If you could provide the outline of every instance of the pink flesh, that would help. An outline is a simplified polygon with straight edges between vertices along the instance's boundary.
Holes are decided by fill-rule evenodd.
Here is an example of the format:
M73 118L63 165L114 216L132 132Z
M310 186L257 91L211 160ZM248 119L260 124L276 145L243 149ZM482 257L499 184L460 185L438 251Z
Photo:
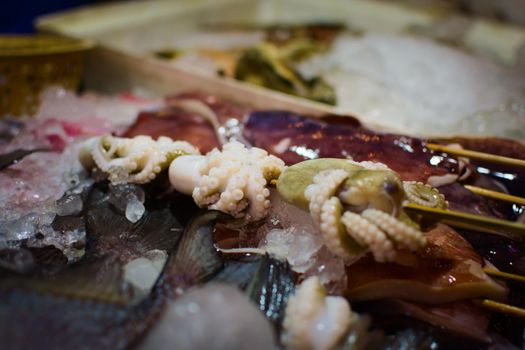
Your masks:
M136 121L123 135L125 137L133 137L139 135L148 135L154 138L161 136L167 136L175 140L185 141L189 142L199 149L203 154L220 145L213 128L205 119L195 114L185 112L172 108L166 108L153 112L141 112Z

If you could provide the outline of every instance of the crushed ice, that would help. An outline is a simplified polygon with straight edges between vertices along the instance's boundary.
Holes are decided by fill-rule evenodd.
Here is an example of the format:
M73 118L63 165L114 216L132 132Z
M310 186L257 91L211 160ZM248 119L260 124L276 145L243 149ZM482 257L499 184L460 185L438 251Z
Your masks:
M0 250L16 249L21 252L23 248L54 246L66 256L69 262L77 261L84 253L86 229L81 225L71 228L54 229L54 219L61 217L80 215L83 209L82 192L93 183L78 161L78 152L82 141L89 136L111 133L117 133L134 121L139 111L157 106L160 101L141 99L128 94L115 97L105 97L89 94L79 96L58 88L52 88L45 91L42 97L42 105L35 116L23 118L15 121L3 121L0 125L0 155L18 149L29 149L44 148L52 151L32 154L6 169L0 172ZM144 213L143 194L135 193L135 197L127 198L122 210L130 221L134 222L140 219Z
M525 138L525 76L517 69L512 70L464 51L429 40L405 35L369 33L362 36L340 35L326 54L315 56L301 63L298 69L307 77L322 75L336 90L339 109L344 112L351 112L370 122L415 134L442 133L448 132L487 135L507 136Z
M271 196L272 207L268 216L267 222L258 230L257 234L260 238L259 248L263 249L275 257L288 261L294 271L305 274L306 276L317 275L323 284L336 289L344 283L346 276L343 261L329 252L324 246L323 240L317 227L311 218L310 214L282 200L277 191L273 190Z

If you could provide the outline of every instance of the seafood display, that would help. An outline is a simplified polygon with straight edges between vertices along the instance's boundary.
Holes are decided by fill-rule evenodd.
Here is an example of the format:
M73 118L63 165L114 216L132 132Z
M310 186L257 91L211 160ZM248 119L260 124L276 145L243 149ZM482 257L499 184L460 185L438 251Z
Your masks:
M284 111L253 110L201 93L184 93L158 101L129 96L119 103L139 105L141 112L124 122L109 122L97 130L83 129L81 119L58 119L59 128L35 131L46 119L41 113L32 120L2 121L0 182L4 185L17 180L26 187L2 198L0 224L0 336L6 348L159 349L213 348L218 349L270 348L330 350L335 349L449 348L460 345L466 349L523 347L524 321L516 317L486 310L480 303L486 300L524 307L523 286L495 278L486 270L525 274L523 239L503 229L488 234L471 227L467 229L409 212L408 205L462 212L515 221L522 217L524 208L474 194L463 185L470 184L523 196L523 172L430 150L428 143L434 142L521 158L525 147L519 142L501 139L424 139L370 130L352 117L327 116L319 119ZM38 182L53 192L44 192L28 179L46 168L46 161L61 165L53 176L43 177ZM86 97L68 96L69 104L84 104ZM57 141L56 129L67 136ZM45 162L35 164L40 155Z

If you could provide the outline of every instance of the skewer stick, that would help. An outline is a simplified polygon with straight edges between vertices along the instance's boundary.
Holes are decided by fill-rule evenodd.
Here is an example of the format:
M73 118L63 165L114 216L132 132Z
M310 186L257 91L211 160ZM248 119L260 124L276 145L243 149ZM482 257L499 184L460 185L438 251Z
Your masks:
M464 185L468 190L479 195L508 202L517 204L521 205L525 205L525 198L517 196L510 195L505 193L494 191L478 187L469 185Z
M481 301L478 304L485 308L490 310L507 314L523 318L525 318L525 309L518 307L498 302L491 300L485 299Z
M501 231L520 235L525 237L525 224L472 214L455 211L427 207L411 203L404 204L404 208L409 212L425 216L430 218L437 219L451 226L466 229L474 229L481 232L496 234L501 234Z
M487 275L489 275L493 277L505 279L513 281L524 282L525 284L525 276L518 275L500 271L493 269L489 268L485 268L484 271Z
M518 159L480 152L463 149L459 149L438 144L428 143L426 147L434 151L444 152L449 154L475 159L501 164L517 167L525 168L525 160Z

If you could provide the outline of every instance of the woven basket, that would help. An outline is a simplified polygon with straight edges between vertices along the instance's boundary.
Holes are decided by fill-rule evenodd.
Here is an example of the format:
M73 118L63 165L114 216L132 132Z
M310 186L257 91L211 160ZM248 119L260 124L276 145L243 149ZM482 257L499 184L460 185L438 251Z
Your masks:
M85 54L93 46L93 42L62 37L45 35L29 36L2 36L0 38L0 116L11 116L32 115L37 111L39 104L39 97L42 90L51 85L57 85L74 90L78 88L84 70Z

